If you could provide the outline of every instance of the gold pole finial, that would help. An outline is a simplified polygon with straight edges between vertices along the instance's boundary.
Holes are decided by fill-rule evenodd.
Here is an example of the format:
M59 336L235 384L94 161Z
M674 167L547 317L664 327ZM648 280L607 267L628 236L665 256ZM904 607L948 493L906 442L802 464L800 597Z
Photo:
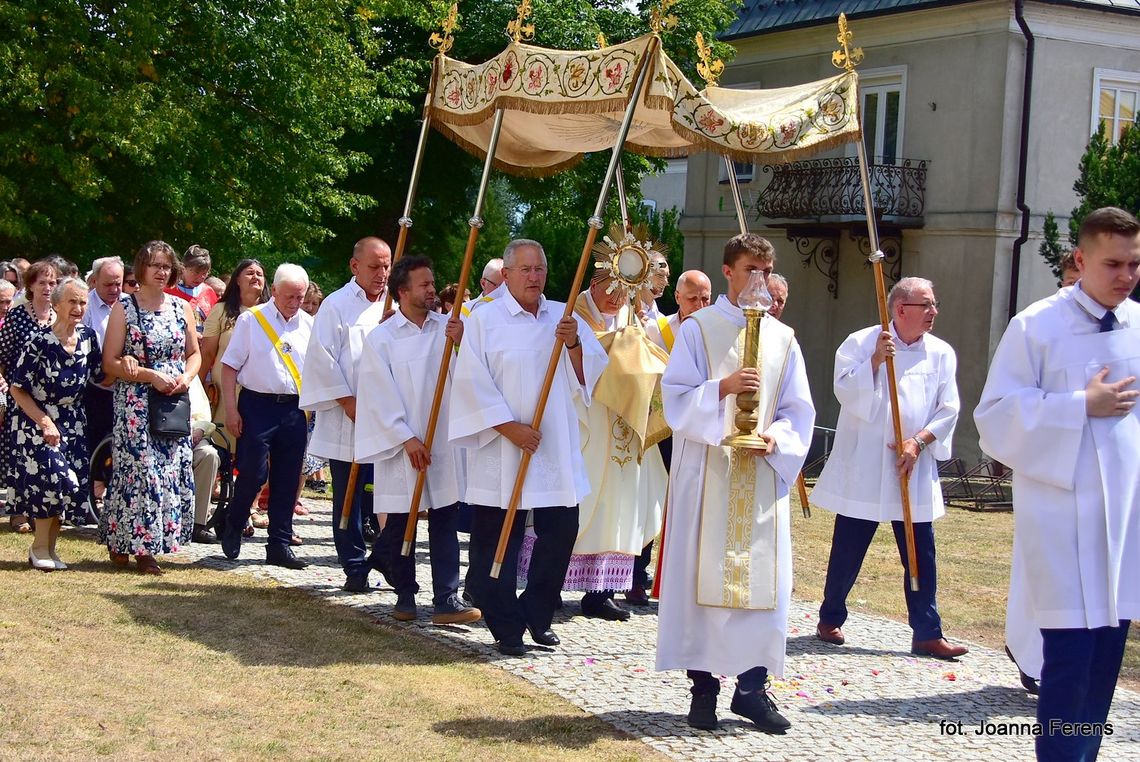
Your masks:
M697 70L701 77L705 79L707 87L715 87L724 69L724 62L718 58L714 58L711 46L706 44L703 34L698 31L695 37L699 61L697 65Z
M854 70L862 61L864 57L864 53L861 47L850 47L853 40L853 33L849 31L845 13L841 13L838 20L839 31L836 39L842 49L833 52L832 61L834 67L844 69L849 72Z
M528 24L523 23L532 13L532 7L531 0L522 0L517 7L517 15L516 19L508 23L507 28L508 33L515 43L526 41L533 40L535 33L535 27L534 23Z
M596 39L599 50L608 47L608 43L604 33L599 31Z
M450 50L454 43L453 32L457 29L458 13L458 3L451 5L448 14L441 23L443 33L433 32L429 38L429 45L438 51L440 55L446 55Z
M674 28L678 25L679 21L675 14L669 14L668 10L679 2L679 0L661 0L659 5L650 10L650 24L651 28L655 34L659 34L663 31Z

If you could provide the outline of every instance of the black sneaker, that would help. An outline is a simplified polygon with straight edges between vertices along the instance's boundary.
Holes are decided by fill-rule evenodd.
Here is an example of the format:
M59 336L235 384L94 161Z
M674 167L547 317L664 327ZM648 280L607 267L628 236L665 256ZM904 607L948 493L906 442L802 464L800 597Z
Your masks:
M342 589L347 592L352 593L367 593L371 590L368 580L368 575L367 573L360 575L348 575Z
M465 605L457 595L451 595L444 604L434 606L432 618L432 623L437 625L469 623L480 619L482 615L480 609Z
M783 733L792 726L789 721L779 713L778 708L774 701L764 689L743 693L737 688L732 699L730 710L734 713L752 721L758 729L766 733Z
M718 728L718 720L716 715L717 693L700 693L692 695L687 721L690 726L696 729L707 730L714 730Z

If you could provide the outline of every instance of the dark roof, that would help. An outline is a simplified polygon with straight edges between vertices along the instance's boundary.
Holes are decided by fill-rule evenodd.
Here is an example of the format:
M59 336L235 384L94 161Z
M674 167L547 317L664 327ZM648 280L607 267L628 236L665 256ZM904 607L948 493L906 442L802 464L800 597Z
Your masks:
M769 32L833 23L840 13L845 12L850 19L866 18L916 10L967 3L971 0L744 0L737 19L721 37L725 40ZM1038 0L1046 3L1125 13L1140 14L1140 0Z

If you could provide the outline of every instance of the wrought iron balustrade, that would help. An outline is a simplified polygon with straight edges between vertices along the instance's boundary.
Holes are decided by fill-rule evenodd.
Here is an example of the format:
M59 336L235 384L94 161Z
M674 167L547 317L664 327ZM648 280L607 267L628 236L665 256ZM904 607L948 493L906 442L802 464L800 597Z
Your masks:
M865 216L864 201L857 157L840 157L805 160L781 165L764 165L761 171L772 175L771 183L760 194L757 209L761 217L769 219L794 219L857 216ZM872 197L877 215L886 218L920 219L924 212L927 160L898 159L892 162L873 163L869 168Z

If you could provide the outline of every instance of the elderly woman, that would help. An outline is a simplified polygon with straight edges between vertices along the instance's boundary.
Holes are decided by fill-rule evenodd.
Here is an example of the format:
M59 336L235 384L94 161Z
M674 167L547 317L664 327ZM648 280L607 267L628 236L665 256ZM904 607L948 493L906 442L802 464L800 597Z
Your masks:
M10 309L0 330L0 372L6 376L8 370L14 366L33 335L48 332L55 321L55 316L51 303L51 294L56 286L59 274L55 266L47 261L40 261L30 265L24 276L26 301ZM13 487L16 482L13 431L11 422L14 416L9 415L0 430L0 473L6 486ZM23 496L16 492L5 509L11 517L12 530L22 533L31 533L23 503ZM12 411L14 403L9 393L5 392L7 410Z
M101 377L101 355L94 331L81 323L88 300L86 284L76 278L63 278L50 295L56 318L49 332L35 332L7 376L16 406L12 411L16 472L15 489L35 520L35 537L27 559L34 568L44 571L67 569L55 550L62 517L83 518L88 514L88 463L83 396L89 381Z
M150 431L148 397L151 391L169 395L185 393L199 369L200 357L192 307L187 302L163 292L178 282L180 263L173 249L163 241L151 241L141 247L134 260L134 272L140 284L139 291L115 306L109 319L103 356L103 370L115 382L115 420L113 434L113 472L100 521L100 532L114 564L125 567L133 554L139 573L163 574L154 556L176 552L192 539L194 508L191 437L158 437Z

